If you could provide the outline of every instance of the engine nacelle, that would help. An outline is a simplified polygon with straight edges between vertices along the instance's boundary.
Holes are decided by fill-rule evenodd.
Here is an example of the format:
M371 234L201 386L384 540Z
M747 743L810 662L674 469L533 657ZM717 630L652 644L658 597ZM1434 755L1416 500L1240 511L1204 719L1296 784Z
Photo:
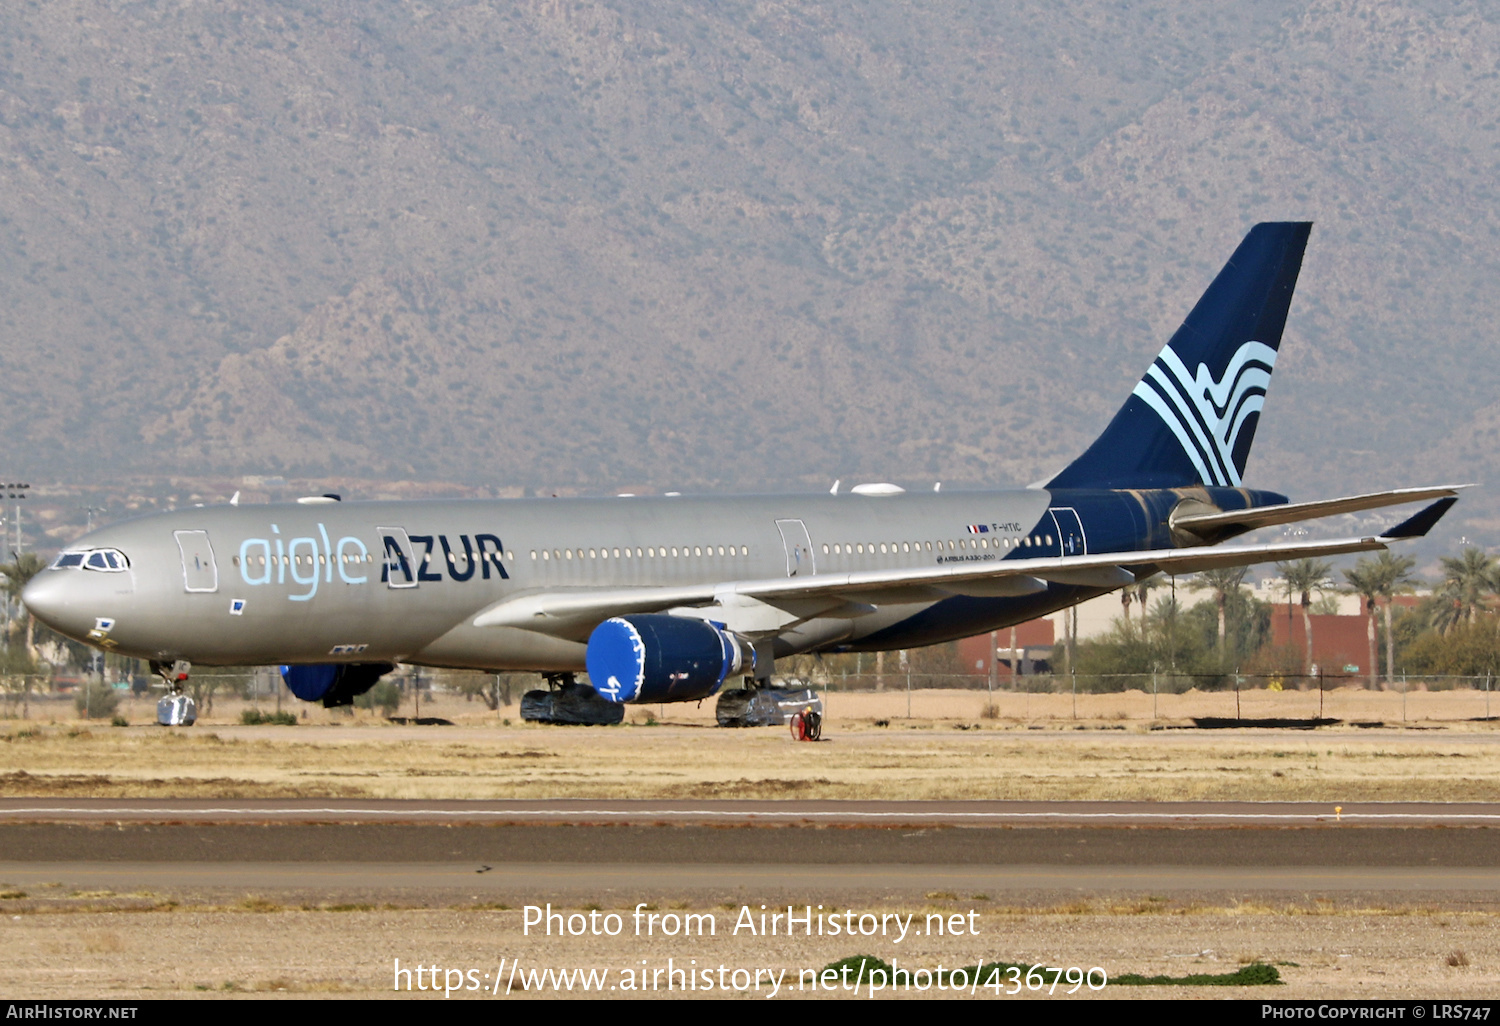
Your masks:
M729 676L754 670L754 653L748 642L708 621L667 615L656 614L616 617L601 623L590 635L585 655L590 681L596 692L609 701L643 703L693 701L714 695Z
M320 701L328 708L352 704L354 697L371 689L383 675L395 669L392 663L374 663L370 664L326 664L281 666L281 673L288 687L296 697L305 701Z

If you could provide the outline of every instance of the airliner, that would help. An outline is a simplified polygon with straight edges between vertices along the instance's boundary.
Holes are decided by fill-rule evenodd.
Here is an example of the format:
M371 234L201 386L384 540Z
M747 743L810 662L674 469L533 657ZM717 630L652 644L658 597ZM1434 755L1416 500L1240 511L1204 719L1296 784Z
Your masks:
M988 632L1055 611L1155 575L1369 551L1425 534L1457 500L1457 486L1410 488L1304 502L1242 484L1311 227L1310 223L1262 223L1252 228L1092 446L1043 485L1008 490L911 492L885 482L814 494L369 502L314 495L291 503L201 506L141 517L92 531L67 548L23 590L27 609L64 636L147 661L178 691L193 665L279 665L297 697L331 706L347 704L399 664L543 673L610 705L699 701L726 687L767 687L777 659L800 653L910 649ZM1422 509L1379 535L1226 545L1253 529L1420 501Z

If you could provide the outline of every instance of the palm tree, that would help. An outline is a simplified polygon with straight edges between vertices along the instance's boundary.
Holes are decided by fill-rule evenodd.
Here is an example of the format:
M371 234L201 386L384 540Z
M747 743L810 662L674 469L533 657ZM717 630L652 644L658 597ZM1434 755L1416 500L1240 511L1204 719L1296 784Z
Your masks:
M1292 590L1299 592L1304 624L1306 643L1305 673L1311 675L1313 663L1313 634L1310 616L1311 592L1325 590L1325 581L1332 569L1331 564L1313 559L1304 559L1292 562L1276 564L1288 584L1289 594Z
M1194 576L1189 583L1190 590L1206 590L1213 593L1218 611L1218 642L1221 659L1226 653L1227 623L1227 605L1229 597L1239 591L1248 572L1249 567L1233 567L1204 571Z
M1161 585L1160 575L1156 575L1140 581L1135 585L1137 603L1139 603L1141 612L1143 638L1147 629L1148 597L1150 591Z
M1363 598L1367 615L1368 665L1369 685L1372 690L1376 688L1378 679L1376 623L1375 614L1378 599L1382 592L1383 583L1378 569L1372 560L1361 559L1353 570L1344 570L1343 574L1352 591Z
M17 553L10 564L0 564L0 576L4 577L3 588L8 600L19 600L22 591L28 581L47 566L47 561L35 553ZM28 610L25 649L28 659L35 660L35 619Z
M1392 626L1392 611L1393 599L1396 594L1410 592L1419 581L1410 572L1417 560L1411 556L1397 557L1387 550L1379 553L1374 562L1380 578L1380 595L1384 600L1384 622L1386 641L1386 681L1388 688L1394 686L1394 642Z
M1442 600L1435 623L1445 634L1460 622L1472 623L1477 613L1486 607L1486 596L1497 588L1495 559L1474 546L1466 546L1458 558L1446 557L1441 559L1445 578L1437 594Z

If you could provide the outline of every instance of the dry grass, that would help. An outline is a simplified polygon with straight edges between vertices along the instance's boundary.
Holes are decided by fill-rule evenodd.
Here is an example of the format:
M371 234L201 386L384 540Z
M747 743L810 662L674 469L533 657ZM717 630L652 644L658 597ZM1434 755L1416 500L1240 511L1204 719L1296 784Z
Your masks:
M82 947L85 952L93 954L115 953L124 952L127 946L123 938L117 932L105 930L85 931L82 937Z
M38 797L730 798L1209 799L1343 801L1402 800L1500 800L1500 734L1493 724L1458 721L1475 696L1462 692L1414 693L1407 703L1453 722L1374 730L1248 731L1150 730L1148 722L1119 719L1146 695L1078 696L1080 720L1071 719L1072 696L995 693L993 719L985 716L988 694L962 691L915 693L911 703L923 718L905 718L906 693L832 693L824 743L796 744L783 729L721 730L712 726L712 704L631 710L634 722L615 728L558 728L519 723L460 700L424 703L423 712L456 720L454 727L394 727L373 716L312 710L308 723L289 728L206 723L190 729L139 727L93 732L69 722L0 725L0 795ZM1285 702L1316 702L1316 693L1242 694L1245 716L1290 715ZM1223 715L1231 694L1160 696L1174 714ZM1325 712L1335 705L1399 701L1400 695L1357 692L1325 696ZM239 707L220 702L219 717L237 721ZM647 713L663 722L645 726Z
M497 950L530 966L604 966L615 972L664 963L783 967L795 974L862 950L912 967L972 964L981 958L1106 967L1112 977L1125 972L1179 977L1189 973L1223 973L1254 962L1279 965L1286 985L1275 990L1277 999L1367 997L1371 992L1446 999L1491 997L1497 983L1495 913L1462 912L1418 909L1398 917L1379 909L1286 907L1253 909L1148 897L1131 901L1092 899L1043 908L979 909L979 938L913 935L899 945L876 939L730 936L724 929L743 897L717 904L694 902L692 908L717 912L722 927L714 937L629 939L522 936L520 911L465 908L285 911L276 915L206 907L133 916L125 934L115 913L37 914L12 923L11 954L0 968L0 987L39 998L185 996L233 993L345 993L366 998L391 995L394 961L494 971ZM853 904L860 911L920 913L919 902ZM1151 988L1135 997L1192 996L1191 992ZM628 913L632 906L615 898L601 905Z
M1306 719L1321 715L1351 722L1373 722L1418 727L1472 722L1491 714L1500 718L1500 690L1488 698L1483 690L1411 691L1374 691L1352 686L1325 689L1320 698L1319 691L1244 689L1237 695L1231 690L1154 695L1136 690L1107 694L1031 693L1001 690L917 689L909 696L896 676L885 691L823 692L830 725L841 729L885 719L898 726L907 721L909 704L913 723L946 724L988 721L998 726L1147 725L1190 725L1192 717L1224 717ZM102 721L78 721L71 702L32 702L29 721L19 719L20 706L11 702L0 703L0 743L23 741L39 726L50 723L81 735L105 733ZM521 723L516 703L491 712L483 703L443 694L422 699L420 715L442 717L462 726L499 726ZM714 701L629 708L627 723L713 725ZM283 708L299 717L298 726L386 726L383 712L347 709L329 710L288 699ZM266 715L275 711L275 702L248 703L232 697L216 700L212 715L205 715L198 726L239 725L241 713L251 707ZM155 719L154 698L125 697L119 710L131 724L150 725ZM254 732L271 735L293 728L259 725ZM408 718L418 712L408 700L397 713Z

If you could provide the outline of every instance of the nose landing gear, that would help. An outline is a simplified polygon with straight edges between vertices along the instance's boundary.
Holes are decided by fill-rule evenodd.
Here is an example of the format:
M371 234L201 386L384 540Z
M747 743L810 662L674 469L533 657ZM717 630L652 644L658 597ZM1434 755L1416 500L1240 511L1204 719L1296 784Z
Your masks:
M196 722L196 706L193 698L183 691L190 672L190 662L183 660L169 662L152 660L149 668L162 677L166 684L167 692L157 703L157 723L166 726L190 726Z

